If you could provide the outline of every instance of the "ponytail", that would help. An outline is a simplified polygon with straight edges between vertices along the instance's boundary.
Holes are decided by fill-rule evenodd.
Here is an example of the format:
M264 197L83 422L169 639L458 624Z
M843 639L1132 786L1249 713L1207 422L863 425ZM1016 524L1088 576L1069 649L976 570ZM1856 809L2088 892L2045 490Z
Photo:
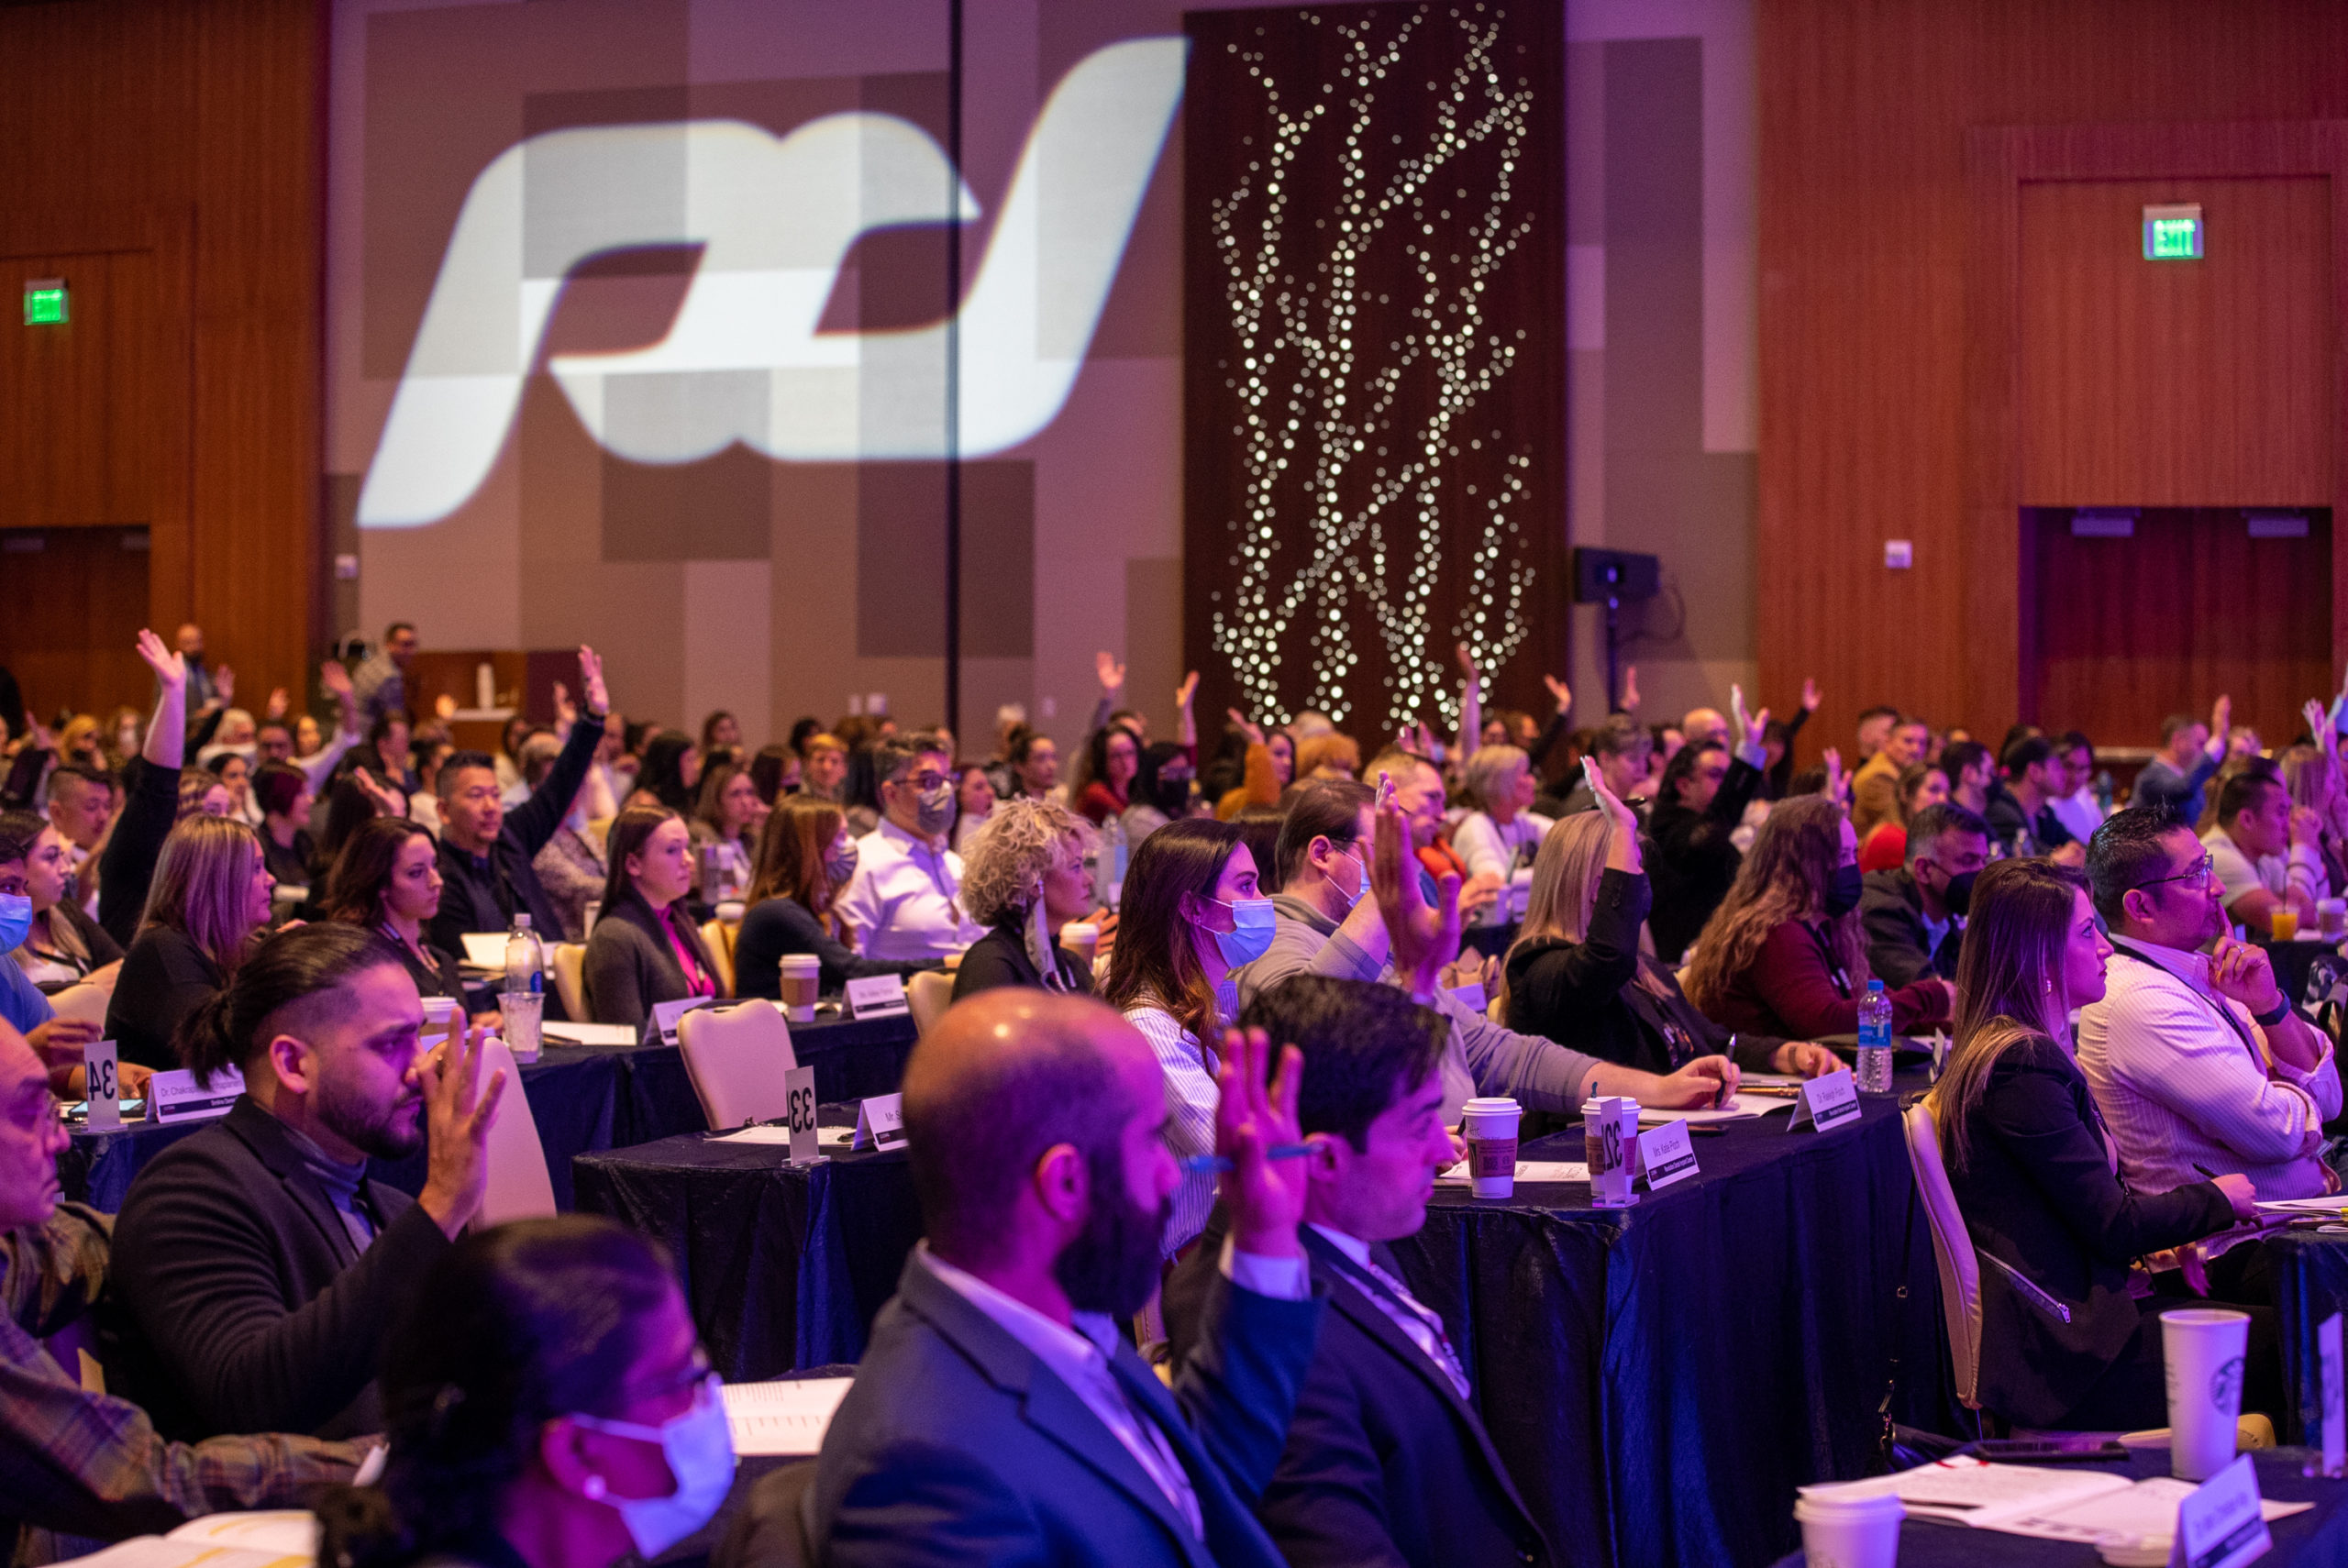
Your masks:
M332 990L362 971L398 961L372 933L348 925L313 924L277 933L264 940L238 969L231 982L207 998L180 1022L172 1042L179 1057L203 1088L227 1068L244 1066L266 1046L271 1022L282 1009L317 994Z

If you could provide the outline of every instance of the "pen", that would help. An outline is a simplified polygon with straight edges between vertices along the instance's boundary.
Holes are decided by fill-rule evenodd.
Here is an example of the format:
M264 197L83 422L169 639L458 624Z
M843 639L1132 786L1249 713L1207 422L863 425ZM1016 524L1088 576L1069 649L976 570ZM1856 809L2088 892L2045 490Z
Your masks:
M2218 1179L2218 1174L2197 1162L2191 1162L2192 1167L2202 1176L2213 1181Z
M1187 1157L1180 1162L1182 1170L1187 1174L1230 1171L1234 1166L1228 1158L1217 1155L1196 1155ZM1266 1153L1266 1158L1278 1160L1304 1157L1314 1152L1311 1143L1274 1144Z
M1689 1124L1686 1129L1690 1136L1708 1137L1719 1137L1727 1135L1727 1129L1723 1126L1709 1124Z
M1728 1080L1723 1077L1716 1092L1712 1105L1712 1109L1720 1109L1724 1105L1728 1097ZM1731 1032L1724 1054L1733 1060L1737 1039L1736 1033Z

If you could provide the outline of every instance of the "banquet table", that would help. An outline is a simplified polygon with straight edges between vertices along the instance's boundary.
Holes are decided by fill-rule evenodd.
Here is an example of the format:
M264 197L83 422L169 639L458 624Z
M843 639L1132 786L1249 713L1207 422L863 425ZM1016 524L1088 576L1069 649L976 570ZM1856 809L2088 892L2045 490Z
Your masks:
M1511 1200L1478 1201L1465 1188L1439 1187L1423 1231L1394 1248L1412 1290L1446 1315L1495 1442L1565 1563L1765 1564L1795 1544L1794 1486L1866 1472L1896 1353L1900 1365L1892 1411L1903 1421L1952 1430L1928 1229L1909 1200L1912 1186L1893 1099L1864 1100L1862 1117L1822 1134L1789 1132L1785 1110L1693 1142L1702 1172L1623 1210L1594 1209L1587 1183L1521 1185ZM614 1215L662 1241L676 1257L712 1361L731 1381L768 1378L825 1363L855 1361L921 1227L903 1153L833 1154L827 1164L793 1169L781 1146L721 1143L699 1134L582 1156L575 1167L580 1209ZM1579 1131L1524 1145L1523 1159L1580 1160Z
M581 1153L650 1142L706 1125L679 1049L661 1045L607 1047L548 1043L537 1060L520 1068L520 1085L537 1124L558 1208L572 1208L572 1160ZM830 1019L792 1027L791 1037L799 1065L814 1066L818 1099L846 1101L895 1092L916 1034L909 1015L858 1021ZM75 1131L58 1165L65 1198L117 1212L134 1177L158 1153L206 1122L170 1124L134 1121L115 1132ZM425 1178L426 1156L420 1153L405 1161L374 1161L371 1175L405 1192L418 1192Z

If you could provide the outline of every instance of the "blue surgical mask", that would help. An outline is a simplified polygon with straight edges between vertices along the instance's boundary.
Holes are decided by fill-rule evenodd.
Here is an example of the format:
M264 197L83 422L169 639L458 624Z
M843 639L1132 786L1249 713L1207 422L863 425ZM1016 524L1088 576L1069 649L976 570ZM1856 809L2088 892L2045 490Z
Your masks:
M719 1381L714 1375L702 1386L690 1410L657 1426L573 1414L572 1423L590 1430L659 1444L665 1461L677 1484L675 1492L662 1497L629 1498L604 1495L601 1476L591 1477L590 1496L615 1508L641 1556L648 1561L702 1528L715 1515L730 1490L737 1463Z
M1231 911L1235 923L1232 931L1211 933L1228 968L1238 968L1262 956L1269 945L1276 929L1276 915L1268 898L1231 901L1206 900Z
M11 952L25 942L31 929L33 912L29 896L22 894L0 894L0 953Z

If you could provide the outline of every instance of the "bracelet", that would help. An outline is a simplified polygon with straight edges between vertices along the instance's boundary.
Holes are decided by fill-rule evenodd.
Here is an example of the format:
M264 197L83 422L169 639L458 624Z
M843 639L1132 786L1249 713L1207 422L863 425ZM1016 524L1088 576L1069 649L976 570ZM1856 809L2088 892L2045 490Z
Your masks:
M2293 1010L2287 996L2282 996L2271 1012L2252 1014L2254 1021L2263 1028L2268 1028L2279 1022Z

